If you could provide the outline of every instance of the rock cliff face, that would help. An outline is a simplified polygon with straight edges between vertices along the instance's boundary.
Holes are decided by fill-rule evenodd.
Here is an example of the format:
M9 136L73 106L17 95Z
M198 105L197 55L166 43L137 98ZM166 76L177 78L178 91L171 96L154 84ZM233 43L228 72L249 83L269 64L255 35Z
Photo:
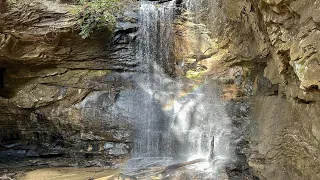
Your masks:
M244 138L240 138L237 151L239 157L245 153L250 165L261 179L320 179L320 62L319 58L320 40L320 0L200 0L196 8L200 8L194 15L182 10L178 15L175 24L174 46L175 74L196 80L204 77L218 80L223 87L223 97L228 102L229 114L239 132L248 129ZM61 156L74 157L103 156L109 158L127 156L130 151L131 137L130 117L124 116L116 101L120 92L129 91L136 88L131 75L139 65L135 57L135 43L138 26L138 15L134 4L119 17L115 32L105 30L97 32L91 38L82 40L75 27L77 19L69 13L71 5L49 1L34 2L22 5L10 5L2 6L6 1L0 0L0 155L43 157ZM237 173L231 169L230 173Z
M241 123L250 121L248 134L250 147L239 145L248 158L249 162L261 179L319 179L319 124L320 116L319 87L320 77L319 54L319 1L308 1L304 0L290 1L279 0L275 1L226 0L228 1L214 1L208 6L209 1L201 1L203 7L197 15L201 18L200 22L190 21L190 14L177 24L176 52L181 52L177 58L189 65L186 71L187 77L198 78L205 76L219 79L224 85L224 97L230 102L231 108L230 116ZM236 111L239 104L252 105L249 118L247 112ZM198 37L193 34L195 30L199 30Z
M92 38L83 40L75 29L77 20L69 11L72 5L48 1L33 1L27 4L7 4L7 8L0 14L0 85L0 125L1 129L0 138L0 145L1 155L9 156L48 157L56 156L79 157L97 155L109 158L128 155L131 141L129 127L125 117L111 113L107 105L112 106L119 90L131 87L130 80L127 81L119 75L124 71L130 72L138 65L134 58L132 44L129 43L134 39L137 26L136 21L137 13L126 11L119 19L117 27L113 34L108 30L97 32Z
M319 147L320 97L319 84L320 80L319 47L319 15L320 1L310 1L300 0L298 1L262 1L258 4L266 29L270 44L270 56L268 57L267 66L264 71L264 76L274 85L278 86L278 90L276 96L262 96L258 92L253 110L253 122L257 123L254 131L253 142L257 143L253 149L257 150L258 154L263 155L262 161L268 165L261 169L266 178L281 179L285 178L294 179L319 179ZM269 86L265 86L260 89L265 89Z

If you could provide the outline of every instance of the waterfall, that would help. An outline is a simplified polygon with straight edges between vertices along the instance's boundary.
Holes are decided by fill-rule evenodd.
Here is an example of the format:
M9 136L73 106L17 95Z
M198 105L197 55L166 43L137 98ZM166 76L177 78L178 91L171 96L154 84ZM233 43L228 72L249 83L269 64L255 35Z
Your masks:
M170 59L172 44L172 28L174 16L175 1L171 1L160 5L154 2L145 1L141 1L140 6L140 23L139 34L136 57L140 64L140 68L134 79L138 86L140 91L129 96L137 102L131 105L127 103L123 109L134 109L132 111L138 112L134 121L134 127L136 130L134 141L134 145L132 153L132 157L127 164L127 168L132 169L138 169L151 162L166 164L173 161L174 143L173 133L170 129L170 119L163 111L161 101L165 101L174 92L166 93L170 91L166 86L174 82L168 75L172 70L172 63L170 63ZM127 102L129 100L123 100Z
M139 86L149 93L145 98L144 105L145 109L142 110L142 116L140 119L144 122L142 126L139 127L139 136L135 145L133 155L139 157L152 157L169 156L171 152L170 146L170 142L166 142L169 138L168 123L162 111L161 113L161 106L154 97L156 93L161 91L162 85L166 79L165 75L170 67L169 61L172 43L171 39L172 35L172 24L174 13L175 1L168 2L160 6L154 3L142 0L140 10L140 35L139 37L137 59L140 61L143 73L141 79L139 79Z
M140 33L138 45L137 58L142 65L143 70L147 71L148 75L156 74L160 75L169 71L170 67L170 55L172 44L172 29L174 14L175 1L171 1L167 3L160 5L147 1L142 1L140 8Z
M132 121L135 130L134 145L131 157L123 169L128 172L155 165L166 165L200 158L204 158L211 162L206 164L203 170L211 169L211 171L218 172L232 157L233 150L231 145L231 125L224 108L224 103L219 96L219 92L214 83L208 80L199 83L184 79L172 78L171 75L173 67L171 60L174 16L176 4L174 0L165 3L157 4L156 2L144 1L140 1L140 27L139 32L136 58L140 63L140 68L134 79L138 87L137 92L122 92L119 97L118 104L129 113L131 117L135 117ZM190 5L194 5L194 1L189 0ZM194 6L190 7L191 12Z
M210 137L214 137L214 149L210 149L209 156L211 152L214 156L212 160L212 164L213 172L216 173L224 167L228 163L235 160L234 151L235 151L234 140L234 136L233 129L231 123L231 119L227 115L225 108L226 106L217 93L219 92L217 88L214 88L218 85L205 83L210 80L205 79L203 83L203 88L201 88L202 94L206 97L200 101L202 107L206 113L203 116L207 118L209 121L204 120L200 121L198 126L205 125L201 130L207 132L205 131L210 131ZM215 11L218 4L216 0L185 0L183 4L187 13L189 21L193 22L195 24L199 24L199 26L194 26L195 36L199 38L196 43L201 48L201 28L208 28L215 29L212 27L206 27L205 22L210 22L206 24L213 25L217 19L222 17L220 13ZM197 53L202 53L198 51Z

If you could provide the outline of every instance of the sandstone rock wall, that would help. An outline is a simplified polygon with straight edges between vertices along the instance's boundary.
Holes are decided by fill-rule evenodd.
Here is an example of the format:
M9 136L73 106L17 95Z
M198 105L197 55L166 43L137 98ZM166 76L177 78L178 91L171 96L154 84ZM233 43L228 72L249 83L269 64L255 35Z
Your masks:
M250 150L246 148L242 149L249 159L250 164L263 179L319 179L319 140L320 104L319 100L320 94L319 86L320 78L319 49L319 13L320 5L318 0L261 0L257 1L245 0L228 0L224 1L215 1L211 4L214 8L204 6L203 11L210 11L199 15L202 21L196 23L187 16L185 21L180 21L177 25L178 34L176 38L177 52L183 52L177 59L191 65L185 74L190 78L200 78L204 76L218 79L224 83L224 97L228 100L237 104L251 104L251 113L248 136L250 137ZM199 29L201 36L195 39L193 29ZM205 49L200 52L192 48L192 44ZM198 39L202 39L201 44L197 44ZM205 52L216 52L211 54ZM198 53L197 57L192 55Z
M267 66L264 71L264 76L268 78L271 83L278 86L278 92L277 96L265 96L258 93L253 109L253 121L256 125L253 137L253 150L258 153L252 156L253 161L263 161L266 165L262 167L257 164L257 168L261 170L263 175L268 179L319 179L319 140L320 104L319 99L320 95L319 86L320 74L318 34L319 32L319 1L280 1L261 1L258 3L271 45ZM262 78L257 78L259 82L263 82ZM266 86L261 86L260 90L268 87Z
M8 4L7 8L0 15L0 128L0 147L1 155L16 157L56 157L63 156L77 158L96 156L108 158L127 156L130 150L131 136L131 130L126 117L111 112L108 106L112 106L117 95L121 89L131 88L132 84L121 76L121 72L133 70L139 64L135 61L132 42L135 37L137 28L137 16L135 12L125 11L119 19L116 29L113 33L107 29L95 33L91 38L81 39L76 25L77 17L69 13L73 5L60 3L52 1L33 1L29 3ZM62 162L63 166L71 162ZM5 161L8 159L0 158Z

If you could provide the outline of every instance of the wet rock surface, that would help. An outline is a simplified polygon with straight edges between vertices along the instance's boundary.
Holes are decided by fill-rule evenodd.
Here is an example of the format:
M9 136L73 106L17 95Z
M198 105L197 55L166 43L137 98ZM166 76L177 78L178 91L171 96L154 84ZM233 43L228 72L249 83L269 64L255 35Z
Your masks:
M177 25L176 45L178 54L177 59L182 64L191 64L186 68L182 67L181 72L192 78L212 77L224 83L223 96L229 103L229 115L234 118L233 122L235 126L246 138L239 141L239 151L248 158L252 171L262 179L319 179L318 166L318 154L319 145L318 141L319 101L319 71L317 37L318 26L316 14L319 6L319 1L306 1L302 0L296 1L239 1L230 0L226 1L217 1L203 11L210 11L199 15L203 19L199 22L195 22L190 15L185 16ZM206 49L218 50L216 54L211 54L204 59L199 59L188 55L197 54L201 58L205 51L194 53L195 51L190 44L195 44L199 47L206 47ZM202 44L197 44L198 39L193 39L193 32L194 28L201 32L198 38Z
M76 164L83 166L105 166L104 162L92 162L92 157L98 158L114 159L127 157L131 148L131 128L125 117L108 107L114 105L118 94L121 90L134 88L129 75L121 75L122 71L132 71L138 64L135 59L133 46L137 29L137 14L134 9L134 4L126 9L124 13L118 17L118 23L113 33L107 29L98 32L90 38L82 40L76 27L77 18L69 12L73 5L49 1L34 2L27 4L22 3L12 4L5 11L0 14L0 51L1 77L0 82L1 86L0 91L0 144L1 164L20 162L24 164L24 158L28 161L34 158L58 158L55 162L47 164L65 165L69 164L59 160L60 157L70 158L70 163L75 158L72 166ZM83 158L90 158L87 163L82 163ZM36 163L33 165L43 165L43 163ZM106 148L106 144L113 145Z

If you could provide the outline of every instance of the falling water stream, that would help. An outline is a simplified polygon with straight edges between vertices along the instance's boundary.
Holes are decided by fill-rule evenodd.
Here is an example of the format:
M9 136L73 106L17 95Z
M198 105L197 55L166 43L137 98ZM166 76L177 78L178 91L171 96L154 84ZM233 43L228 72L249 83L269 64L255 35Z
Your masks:
M207 171L211 173L218 173L224 166L228 162L232 159L233 150L231 139L232 130L230 120L225 112L224 103L219 97L218 89L213 82L208 79L201 82L196 82L181 78L175 78L171 77L173 66L170 59L172 50L173 28L175 13L176 2L173 0L168 2L159 4L149 1L140 1L140 23L137 54L136 57L141 64L139 72L134 77L135 81L139 88L139 92L127 95L125 91L120 95L119 102L123 109L128 109L136 118L133 123L135 130L134 145L131 157L123 169L128 174L133 171L147 167L153 166L168 165L200 158L204 158L209 161L192 167L203 171ZM188 0L185 5L189 11L195 10L195 1ZM132 97L130 101L125 97Z

